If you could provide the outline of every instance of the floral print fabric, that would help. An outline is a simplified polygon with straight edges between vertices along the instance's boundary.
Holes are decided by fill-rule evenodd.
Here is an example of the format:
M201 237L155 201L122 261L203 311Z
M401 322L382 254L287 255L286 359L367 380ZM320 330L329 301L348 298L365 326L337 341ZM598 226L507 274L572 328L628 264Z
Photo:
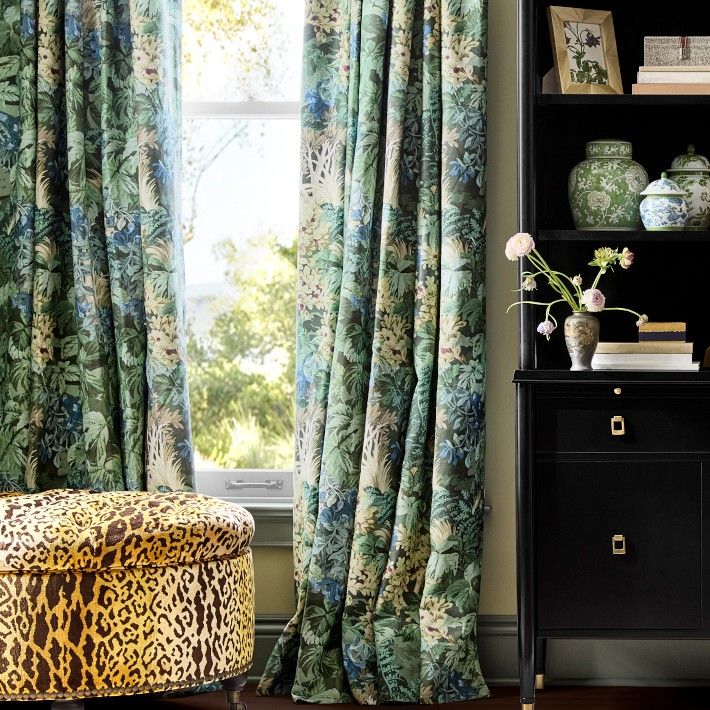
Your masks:
M484 317L487 6L485 0L307 0L302 128L302 216L299 256L295 555L298 609L276 646L259 687L261 694L292 692L293 699L324 703L446 702L483 697L488 692L479 668L476 638L483 516L484 397Z
M179 164L180 95L178 88L180 2L169 0L0 0L0 97L17 96L16 114L0 104L0 168L10 171L11 193L0 204L0 487L30 491L61 486L115 490L120 489L183 490L192 486L192 452L186 380L182 302L182 257L176 206L176 171Z

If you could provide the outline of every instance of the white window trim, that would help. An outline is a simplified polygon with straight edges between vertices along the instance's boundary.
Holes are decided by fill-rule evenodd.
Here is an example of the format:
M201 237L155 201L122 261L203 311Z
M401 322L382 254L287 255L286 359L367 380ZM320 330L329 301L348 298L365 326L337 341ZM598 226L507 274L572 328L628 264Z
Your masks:
M292 120L300 117L300 103L296 101L287 102L283 101L244 101L240 102L232 101L183 101L183 117L188 118L275 119L281 119Z

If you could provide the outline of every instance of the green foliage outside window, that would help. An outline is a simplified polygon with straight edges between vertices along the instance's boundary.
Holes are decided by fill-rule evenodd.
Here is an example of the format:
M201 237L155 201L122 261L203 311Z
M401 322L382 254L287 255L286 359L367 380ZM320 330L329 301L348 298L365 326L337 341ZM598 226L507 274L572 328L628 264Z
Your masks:
M199 455L215 465L230 468L289 468L293 465L294 399L296 246L284 247L271 236L240 251L231 241L222 244L220 250L235 297L229 305L213 301L212 305L218 313L205 338L190 333L188 345L191 406L195 447ZM245 261L252 266L245 269Z
M294 406L296 245L289 235L252 235L240 233L238 217L225 205L225 220L235 220L233 237L221 243L215 254L215 266L226 274L226 287L202 299L195 308L188 335L189 377L193 435L198 467L251 468L292 468L294 456ZM184 97L189 100L234 100L263 99L278 95L283 79L278 69L281 58L282 15L277 0L185 0L183 7L183 77ZM229 146L249 139L243 122L235 122L219 131L186 130L183 145L183 236L191 249L203 249L199 225L200 184L204 175ZM230 68L219 76L209 73L226 67ZM196 304L188 289L188 300ZM208 313L207 323L199 321Z

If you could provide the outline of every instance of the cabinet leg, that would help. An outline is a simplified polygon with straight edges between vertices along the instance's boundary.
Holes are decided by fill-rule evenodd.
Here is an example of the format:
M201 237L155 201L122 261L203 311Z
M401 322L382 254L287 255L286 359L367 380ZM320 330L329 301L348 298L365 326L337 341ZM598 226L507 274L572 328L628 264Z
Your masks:
M545 684L546 661L547 645L547 639L539 637L536 639L535 650L535 690L544 690Z
M520 700L523 710L532 710L535 702L535 636L531 613L524 613L520 616L518 629L520 693Z
M518 620L518 652L520 687L520 702L524 710L532 710L535 702L535 644L536 640L535 555L534 495L532 456L528 455L533 446L531 429L526 423L532 415L532 402L529 389L518 385L517 412L518 419L517 438L516 493L517 513L516 522L517 575ZM528 20L519 17L519 23L527 24ZM522 3L523 8L529 4Z

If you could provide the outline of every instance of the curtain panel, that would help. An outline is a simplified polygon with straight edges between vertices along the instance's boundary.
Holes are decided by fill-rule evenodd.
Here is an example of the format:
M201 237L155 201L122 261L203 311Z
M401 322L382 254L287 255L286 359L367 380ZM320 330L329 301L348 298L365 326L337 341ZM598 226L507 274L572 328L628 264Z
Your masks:
M182 257L177 201L180 117L180 1L167 0L0 0L0 471L0 487L28 491L61 486L112 490L123 489L182 490L192 486L192 452L185 364Z
M297 443L295 521L296 613L274 650L258 690L262 694L291 693L296 700L325 703L446 702L478 698L489 694L479 668L476 633L484 507L483 487L485 368L484 327L487 0L306 0L302 122L302 209L298 265Z

